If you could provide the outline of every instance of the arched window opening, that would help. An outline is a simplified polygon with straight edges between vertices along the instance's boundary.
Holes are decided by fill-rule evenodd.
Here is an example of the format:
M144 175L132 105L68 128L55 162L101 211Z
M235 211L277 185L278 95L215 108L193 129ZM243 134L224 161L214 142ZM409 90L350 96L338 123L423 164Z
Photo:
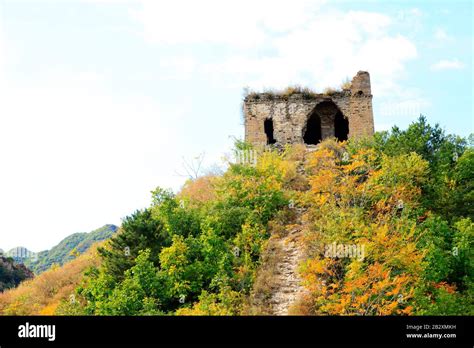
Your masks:
M339 141L344 141L348 139L349 127L349 123L347 119L343 115L340 111L336 114L334 122L335 132L335 136L338 140Z
M276 143L276 139L275 141L274 137L273 120L271 119L266 119L264 122L264 129L267 139L267 144L274 144Z
M319 143L322 139L321 134L321 121L319 116L315 113L313 113L308 120L303 138L305 144L311 144L315 145Z

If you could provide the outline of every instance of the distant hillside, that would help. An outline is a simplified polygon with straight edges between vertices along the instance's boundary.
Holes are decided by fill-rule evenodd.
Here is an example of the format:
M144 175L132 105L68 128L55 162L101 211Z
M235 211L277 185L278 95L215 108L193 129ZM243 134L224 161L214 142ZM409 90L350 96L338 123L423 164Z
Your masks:
M23 263L28 259L36 257L36 253L31 251L24 247L19 246L11 249L8 251L4 253L4 256L11 258L17 263ZM3 254L3 251L0 251L1 254Z
M37 254L36 261L32 258L25 260L25 264L36 274L39 274L49 269L54 264L62 265L75 258L74 253L82 254L83 253L90 248L90 246L96 242L104 240L109 238L117 231L118 227L114 225L108 224L89 233L75 233L62 240L60 243L49 250L40 252Z
M89 248L86 252L69 262L60 267L54 268L46 271L32 279L28 279L15 288L7 290L0 294L0 315L53 315L60 304L65 302L69 303L74 300L75 288L80 284L84 271L91 267L98 266L101 260L97 255L96 248L104 242L98 242Z
M33 273L27 268L21 264L16 264L12 258L7 258L0 255L0 292L3 292L4 290L16 287L19 283L26 279L33 277Z

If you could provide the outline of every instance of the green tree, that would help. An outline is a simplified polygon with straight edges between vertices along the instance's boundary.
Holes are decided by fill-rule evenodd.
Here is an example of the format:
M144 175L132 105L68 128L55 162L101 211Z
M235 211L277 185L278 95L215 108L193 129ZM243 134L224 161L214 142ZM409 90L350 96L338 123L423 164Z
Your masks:
M151 209L153 216L156 220L162 221L164 229L169 236L177 234L182 236L197 235L200 233L200 214L199 210L190 208L185 200L177 200L175 195L169 190L165 190L159 187L154 191L152 193L152 205Z
M426 208L434 210L445 218L450 219L461 216L465 212L454 209L446 209L446 205L451 199L450 195L447 195L447 186L452 178L454 169L457 163L457 159L463 155L467 148L467 140L458 136L448 135L438 125L432 126L428 123L426 118L421 114L417 121L410 124L406 131L394 126L391 131L386 131L375 134L373 142L366 142L362 145L371 147L388 156L394 156L406 154L414 152L420 155L429 163L430 169L430 179L422 186L423 192L423 203Z
M452 182L449 182L446 189L449 190L445 204L445 209L449 209L451 215L456 216L462 216L469 217L474 221L474 149L470 148L465 151L456 164L452 177Z
M160 310L160 303L159 299L163 288L158 277L158 271L151 259L151 251L148 249L140 252L135 261L135 265L129 269L125 271L124 278L122 282L110 292L110 296L100 299L96 304L96 312L93 314L108 315L148 315L152 314L154 315L163 314ZM97 281L88 291L93 291L94 286L101 285Z
M139 210L123 219L121 227L118 233L110 239L108 245L99 249L99 253L104 261L104 266L109 274L117 281L123 280L124 272L135 264L135 259L141 250L150 249L150 259L155 265L159 265L159 253L164 246L170 245L171 239L164 227L164 223L158 219L153 217L151 209Z

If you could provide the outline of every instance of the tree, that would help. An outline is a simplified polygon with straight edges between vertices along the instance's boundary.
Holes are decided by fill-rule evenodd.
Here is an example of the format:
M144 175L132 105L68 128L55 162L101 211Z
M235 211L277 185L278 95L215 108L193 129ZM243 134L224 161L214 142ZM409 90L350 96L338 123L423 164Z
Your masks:
M407 154L414 152L420 155L424 160L428 161L430 169L430 179L421 187L423 194L422 204L428 209L433 210L447 219L452 219L460 216L464 213L458 214L456 208L447 209L446 205L452 205L451 197L447 191L447 187L453 179L453 174L458 158L462 157L467 148L468 143L466 139L457 136L446 134L438 125L432 126L428 123L426 118L421 114L417 121L410 124L406 131L394 126L391 131L380 132L375 134L373 142L366 142L363 146L373 147L381 154L388 156L395 156Z
M106 246L99 249L99 253L104 261L104 266L109 274L117 281L122 280L124 276L124 272L135 264L135 259L141 250L150 249L150 259L155 265L159 265L159 253L164 246L170 245L171 239L164 227L163 222L153 217L151 209L138 210L131 215L123 219L121 228L117 234L111 238L109 242Z
M134 266L125 271L123 279L113 290L104 291L104 287L110 289L111 283L107 284L110 280L109 276L102 271L87 287L80 289L79 293L87 299L90 314L109 315L158 315L163 313L160 309L160 298L163 288L158 277L158 271L151 259L151 253L149 249L140 252L136 258Z
M452 176L452 181L448 183L447 187L448 193L445 207L450 211L451 215L460 217L462 216L469 217L474 221L474 149L469 147L458 160L454 169Z

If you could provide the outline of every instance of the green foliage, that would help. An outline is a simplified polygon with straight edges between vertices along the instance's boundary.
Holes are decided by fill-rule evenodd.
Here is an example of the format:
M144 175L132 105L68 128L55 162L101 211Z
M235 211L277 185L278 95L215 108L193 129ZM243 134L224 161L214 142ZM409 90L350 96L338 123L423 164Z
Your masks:
M200 232L200 218L198 210L187 207L186 201L182 200L178 200L172 192L158 188L152 193L153 204L151 209L154 220L162 222L165 231L167 235L179 234L183 236L196 235Z
M439 282L448 278L453 271L454 262L455 258L453 254L452 246L453 232L446 221L437 216L435 216L428 219L417 228L422 231L420 237L418 245L422 248L426 249L425 261L427 262L427 266L424 271L424 278L430 281Z
M440 170L446 169L445 166L453 163L453 155L456 150L458 154L463 152L466 146L466 140L450 135L446 135L439 125L432 126L428 124L426 117L421 115L417 121L413 123L405 130L401 130L396 126L392 128L391 132L381 132L375 138L377 148L385 154L391 156L416 152L429 162L432 168Z
M135 265L129 269L125 271L123 280L115 287L109 276L103 272L96 274L91 286L79 288L78 293L87 299L86 313L104 315L142 315L161 314L159 309L160 305L157 299L161 287L156 268L150 258L150 250L140 251L135 261Z
M474 148L468 148L458 160L451 176L452 181L447 183L446 188L444 191L446 197L443 201L444 206L451 216L464 216L469 217L474 221Z
M473 300L474 296L474 287L472 281L470 284L470 288L463 292L464 293L457 292L443 284L441 286L432 284L424 284L416 288L414 299L416 304L416 308L415 310L418 315L474 315L474 304Z
M126 315L159 313L158 307L159 303L156 299L159 287L159 283L157 275L157 271L153 264L149 259L151 251L147 250L139 254L136 260L136 264L131 268L125 272L124 280L114 289L112 293L103 306L103 312L100 314L113 315Z
M66 299L61 301L54 312L55 315L63 316L64 315L75 316L79 316L86 315L86 312L84 306L77 302L73 302L69 299Z
M473 167L472 149L468 149L468 141L457 136L447 135L436 123L434 127L428 124L426 117L421 115L417 121L412 123L405 131L394 126L390 132L382 132L376 133L373 139L367 139L352 146L360 147L372 147L380 153L391 157L415 152L428 162L430 167L430 179L420 187L423 191L423 203L426 208L433 210L449 220L463 216L467 213L472 215L472 184L473 171L468 171ZM456 187L453 193L453 187L449 185L453 179ZM463 203L471 204L463 207ZM468 155L463 155L467 149ZM457 161L460 157L463 161Z
M77 289L78 302L62 303L56 313L100 315L241 315L254 284L270 235L279 220L289 218L285 206L295 198L306 210L310 233L304 237L311 257L301 265L302 274L311 296L306 301L307 313L319 314L414 315L473 313L473 262L472 247L474 230L472 219L473 152L465 139L447 135L437 126L431 127L423 116L404 131L394 127L391 132L378 133L373 137L341 143L326 140L310 155L294 146L281 151L259 151L257 164L231 164L223 175L187 181L184 191L177 194L160 188L153 191L151 206L125 218L119 231L100 252L103 262L100 267L90 269ZM334 243L365 245L366 256L362 259L336 259L323 257L324 244ZM235 151L256 151L248 143L236 141ZM297 165L307 164L306 175L298 174Z
M191 307L185 306L176 311L176 315L238 315L241 313L243 300L242 294L233 290L227 286L223 286L218 293L211 293L204 290L195 304Z
M90 270L77 292L86 313L106 315L159 314L194 308L199 313L209 312L237 314L251 289L262 251L269 236L266 225L279 209L288 203L283 187L290 180L293 167L283 156L276 153L260 153L258 164L254 167L247 165L234 165L222 176L205 185L197 179L195 183L199 188L199 200L195 201L192 194L198 191L193 188L193 180L186 184L186 195L178 197L170 191L158 188L153 193L151 207L143 211L138 211L124 219L120 230L100 252L103 262L102 267ZM247 149L246 143L236 145ZM206 202L201 201L202 197L208 197ZM128 257L124 252L126 247L129 252ZM213 190L209 194L201 190ZM71 308L74 314L77 309Z
M118 233L110 239L105 247L99 248L99 254L104 258L104 267L112 278L118 281L122 280L124 276L124 272L135 264L135 259L141 250L151 249L151 259L154 264L158 265L158 255L162 247L170 244L170 238L168 234L165 230L164 225L161 221L153 218L151 209L137 210L131 215L123 219L121 227Z
M464 290L474 286L474 223L470 218L466 218L455 223L455 230L452 242L452 253L455 258L453 268L453 272L450 279L457 284L459 289Z

